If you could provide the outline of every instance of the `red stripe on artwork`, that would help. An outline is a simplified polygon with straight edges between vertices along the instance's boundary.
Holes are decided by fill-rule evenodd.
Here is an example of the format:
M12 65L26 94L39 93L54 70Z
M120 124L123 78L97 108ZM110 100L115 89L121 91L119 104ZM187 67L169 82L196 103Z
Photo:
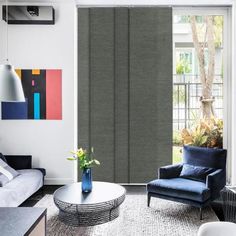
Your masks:
M62 118L62 71L60 70L46 70L46 119L53 120L61 120Z

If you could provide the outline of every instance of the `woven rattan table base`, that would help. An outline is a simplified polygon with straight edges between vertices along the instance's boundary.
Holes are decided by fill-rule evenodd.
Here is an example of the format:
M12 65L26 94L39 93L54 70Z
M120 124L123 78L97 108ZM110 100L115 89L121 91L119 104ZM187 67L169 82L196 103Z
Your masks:
M119 207L117 207L117 208L109 210L108 212L108 210L101 212L81 213L80 212L76 213L70 213L59 210L59 219L66 224L72 226L92 226L105 223L113 220L119 216Z

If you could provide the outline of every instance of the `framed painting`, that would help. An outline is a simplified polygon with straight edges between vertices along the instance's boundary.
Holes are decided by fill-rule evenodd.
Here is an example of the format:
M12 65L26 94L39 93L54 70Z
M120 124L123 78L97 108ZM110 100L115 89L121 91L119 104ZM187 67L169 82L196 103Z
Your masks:
M16 119L23 119L46 120L62 120L62 70L58 69L35 69L31 70L27 69L17 69L16 72L21 79L24 92L26 100L25 102L1 102L1 114L3 120Z

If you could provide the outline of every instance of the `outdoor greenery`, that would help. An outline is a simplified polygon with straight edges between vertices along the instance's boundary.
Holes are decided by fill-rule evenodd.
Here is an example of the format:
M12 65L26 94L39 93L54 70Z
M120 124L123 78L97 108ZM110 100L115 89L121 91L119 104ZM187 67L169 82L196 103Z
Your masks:
M214 100L214 96L212 96L212 85L214 81L215 73L215 60L216 48L221 48L223 40L223 25L224 21L223 16L198 16L180 15L176 15L175 18L175 23L189 24L191 26L193 43L194 44L195 52L197 58L196 62L198 66L199 75L202 86L202 90L199 96L201 105L199 111L203 118L204 117L210 118L211 116L215 116L214 108L213 104ZM187 74L191 72L191 65L189 61L182 57L178 58L176 62L176 72L178 75L183 74ZM176 99L181 100L181 95L177 97L174 93L174 104L176 104ZM223 75L223 62L222 64L222 77Z
M187 126L192 128L183 129L182 131L176 130L173 131L173 163L178 163L182 161L182 145L188 145L213 148L222 148L223 144L223 119L216 119L216 114L214 110L214 105L215 97L212 95L213 91L213 85L215 78L215 64L216 48L221 49L223 40L223 27L224 21L223 16L197 16L180 15L175 16L174 23L189 24L192 31L193 42L195 50L194 49L194 54L196 54L196 64L198 68L198 74L202 87L201 93L199 95L199 111L194 111L194 114L190 113L191 120L191 124L188 122ZM176 74L181 75L190 73L191 69L191 65L189 61L181 57L176 60ZM178 88L173 90L173 106L180 105L182 108L185 101L185 91L180 85ZM221 77L223 77L223 61L221 64Z
M191 70L189 62L185 59L180 59L176 64L176 73L179 74L183 74L190 73L191 71Z
M72 153L73 155L72 157L68 157L67 160L70 160L75 161L75 160L79 162L79 166L82 170L90 168L96 165L100 165L100 162L93 157L94 155L94 150L92 147L90 152L88 152L84 149L80 148L76 151L71 151L71 155Z
M173 90L173 105L177 105L181 103L184 104L185 102L185 91L183 86L178 86L180 87L174 87Z
M201 119L197 125L191 129L183 129L181 133L182 141L184 145L188 145L204 147L215 148L222 148L223 146L223 123L222 119L212 118L210 119Z
M213 16L209 15L203 17L203 22L198 24L196 16L190 16L190 24L192 32L192 37L195 50L197 56L197 60L199 69L200 80L202 85L202 89L200 99L201 103L200 110L202 117L209 119L213 116L215 116L215 113L213 104L215 99L212 93L212 84L214 83L215 75L215 70L216 48L220 48L222 46L223 32L223 16Z
M178 15L175 21L177 21L174 23L179 23L183 24L190 23L190 17L187 15ZM196 16L196 19L197 23L202 23L204 20L203 16Z
M182 147L180 146L173 146L173 153L172 157L173 155L173 161L172 159L173 164L176 164L182 162Z
M181 146L182 144L182 138L180 132L181 131L175 130L173 132L173 145L177 146Z
M223 20L223 16L214 16L213 20L214 26L214 35L215 43L215 47L218 48L222 46L223 38L223 25L224 21Z
M198 146L202 147L215 148L222 148L223 146L223 123L222 119L212 118L209 120L205 120L203 119L198 122L192 129L184 129L181 131L173 131L173 164L182 162L182 146L185 145Z
M215 45L216 47L220 47L222 46L223 26L224 23L223 16L213 16L214 31ZM186 15L180 15L182 16L177 16L175 24L176 23L186 24L190 23L190 16ZM199 27L204 28L205 20L203 16L195 16L196 22L197 24L202 25Z

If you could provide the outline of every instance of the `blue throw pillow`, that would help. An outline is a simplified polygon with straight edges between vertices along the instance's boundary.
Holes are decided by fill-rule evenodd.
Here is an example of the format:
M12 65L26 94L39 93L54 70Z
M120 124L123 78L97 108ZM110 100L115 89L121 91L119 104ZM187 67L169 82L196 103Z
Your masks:
M204 182L206 181L207 174L208 175L216 170L213 168L197 166L195 166L187 164L183 164L183 166L182 170L180 174L180 177L194 180Z

